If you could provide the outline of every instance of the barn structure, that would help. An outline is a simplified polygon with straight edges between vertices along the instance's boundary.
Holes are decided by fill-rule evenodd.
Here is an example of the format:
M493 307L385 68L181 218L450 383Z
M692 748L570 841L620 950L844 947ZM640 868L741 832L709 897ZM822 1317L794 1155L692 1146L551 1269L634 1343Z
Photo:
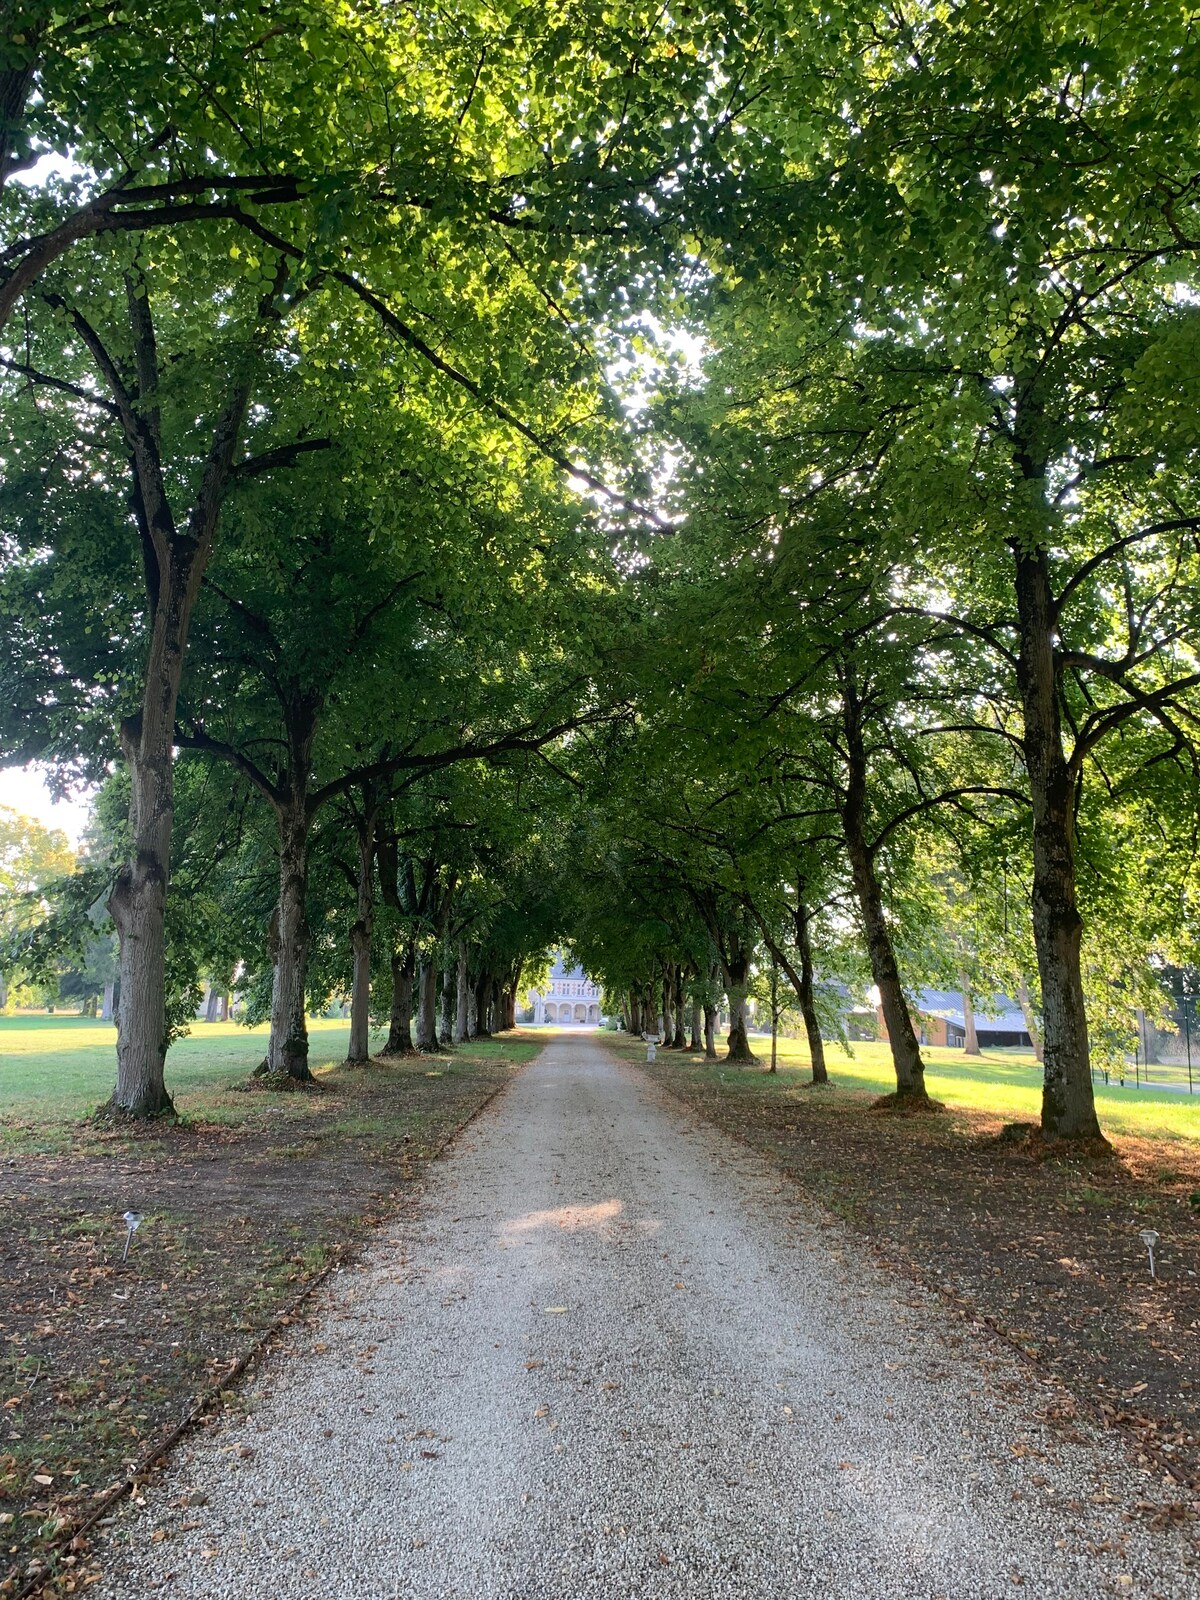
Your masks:
M600 989L579 966L566 966L560 951L554 962L549 978L541 990L531 991L534 1025L546 1024L580 1026L598 1026L601 1020Z

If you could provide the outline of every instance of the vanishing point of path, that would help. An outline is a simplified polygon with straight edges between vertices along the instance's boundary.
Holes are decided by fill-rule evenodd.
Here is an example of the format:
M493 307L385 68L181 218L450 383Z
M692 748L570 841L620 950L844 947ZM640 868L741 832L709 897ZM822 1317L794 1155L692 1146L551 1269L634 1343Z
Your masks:
M92 1595L384 1600L717 1597L739 1600L1011 1597L1200 1596L1200 1576L1183 1538L1122 1514L1154 1492L1113 1438L1065 1437L1045 1420L1058 1394L878 1268L842 1227L812 1213L801 1193L765 1163L663 1100L638 1072L616 1062L594 1035L558 1036L460 1139L407 1217L385 1229L362 1269L337 1275L318 1321L261 1373L248 1413L191 1440L156 1484L114 1524L105 1555L108 1575Z

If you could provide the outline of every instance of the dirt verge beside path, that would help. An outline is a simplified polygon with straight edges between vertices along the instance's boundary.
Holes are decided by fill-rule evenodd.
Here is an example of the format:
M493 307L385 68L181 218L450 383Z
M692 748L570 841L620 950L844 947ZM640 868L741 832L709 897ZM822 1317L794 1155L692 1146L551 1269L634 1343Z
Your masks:
M940 1293L964 1318L984 1321L1065 1383L1079 1402L1131 1440L1141 1465L1153 1465L1179 1489L1179 1515L1200 1510L1200 1149L1180 1141L1167 1144L1115 1136L1116 1158L1045 1158L1035 1145L1005 1140L998 1118L956 1111L946 1116L899 1118L870 1112L870 1096L851 1090L812 1090L796 1072L776 1076L672 1051L646 1067L644 1048L618 1034L614 1046L625 1059L639 1062L656 1083L710 1121L776 1161L818 1202L863 1235L887 1263ZM1153 1280L1140 1232L1147 1228L1159 1233Z
M264 1090L247 1093L236 1121L103 1134L87 1123L77 1127L75 1149L58 1155L5 1155L0 1168L0 1569L0 1594L17 1594L33 1574L42 1574L47 1596L82 1592L90 1572L86 1540L50 1560L46 1553L79 1518L236 1365L313 1279L419 1191L423 1168L541 1046L532 1036L508 1035L483 1049L332 1071L312 1095L282 1097ZM144 1217L124 1264L122 1213L130 1208Z

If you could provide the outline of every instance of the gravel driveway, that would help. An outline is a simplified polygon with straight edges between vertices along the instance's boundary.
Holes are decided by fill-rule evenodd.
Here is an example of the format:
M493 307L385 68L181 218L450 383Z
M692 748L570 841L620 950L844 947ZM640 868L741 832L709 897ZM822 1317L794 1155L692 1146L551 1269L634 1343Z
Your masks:
M123 1599L162 1588L170 1595L435 1600L471 1596L521 1600L644 1597L873 1600L993 1597L1200 1596L1200 1573L1183 1538L1125 1514L1154 1495L1154 1481L1127 1466L1116 1438L1069 1440L1037 1414L1052 1411L1058 1393L879 1269L841 1226L809 1213L804 1196L764 1162L687 1117L589 1035L560 1035L463 1136L408 1217L386 1228L362 1269L338 1275L317 1322L261 1373L249 1413L194 1438L138 1506L128 1506L109 1531L105 1580L88 1592Z

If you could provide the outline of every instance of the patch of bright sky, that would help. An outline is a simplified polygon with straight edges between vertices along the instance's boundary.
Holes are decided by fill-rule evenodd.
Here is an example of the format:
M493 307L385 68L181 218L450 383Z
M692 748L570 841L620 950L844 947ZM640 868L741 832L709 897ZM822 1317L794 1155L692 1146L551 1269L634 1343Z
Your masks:
M55 799L46 780L46 769L36 762L23 768L15 767L0 770L0 805L8 806L25 816L33 817L48 828L58 829L66 834L72 845L78 845L90 819L92 794L86 792L72 798Z

